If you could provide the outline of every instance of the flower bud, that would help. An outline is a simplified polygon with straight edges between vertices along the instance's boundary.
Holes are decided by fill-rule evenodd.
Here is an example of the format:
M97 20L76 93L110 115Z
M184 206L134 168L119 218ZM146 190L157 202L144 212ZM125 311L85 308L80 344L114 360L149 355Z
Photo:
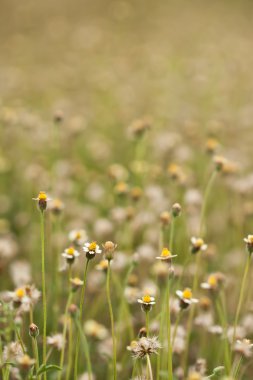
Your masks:
M39 334L39 330L38 326L33 323L31 325L30 323L29 330L29 335L34 338L36 338Z
M107 241L103 246L105 253L105 257L108 261L112 260L114 256L114 252L117 246L117 244L116 244L111 241Z
M175 203L174 205L173 203L172 209L172 213L173 217L177 217L180 216L181 212L182 209L180 204L179 203Z

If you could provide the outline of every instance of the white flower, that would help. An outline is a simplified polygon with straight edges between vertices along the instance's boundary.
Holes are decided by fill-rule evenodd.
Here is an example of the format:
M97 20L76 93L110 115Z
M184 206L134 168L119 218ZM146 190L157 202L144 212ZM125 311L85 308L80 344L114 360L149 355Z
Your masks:
M187 288L183 290L185 291L178 290L177 289L176 294L180 299L181 303L181 307L185 307L184 308L194 303L198 303L198 299L196 299L192 297L192 293L191 289Z
M97 253L98 254L102 253L102 251L97 243L93 241L94 242L88 242L84 244L83 250L86 254L86 257L90 259L94 257Z
M62 254L63 257L70 260L73 260L80 255L79 252L72 247L68 247L70 248L66 248Z
M69 236L68 236L71 243L76 244L78 246L80 246L84 244L84 243L87 239L87 235L85 230L83 229L79 229L81 230L74 230L70 231Z

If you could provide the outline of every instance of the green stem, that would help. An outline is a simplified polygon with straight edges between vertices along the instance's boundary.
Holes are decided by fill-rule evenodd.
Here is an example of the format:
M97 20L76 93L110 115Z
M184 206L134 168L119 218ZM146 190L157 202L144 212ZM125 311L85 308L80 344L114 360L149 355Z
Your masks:
M47 313L46 296L46 292L45 271L45 233L44 228L45 230L44 215L44 211L41 211L40 214L41 235L41 248L42 278L42 291L43 311L43 364L46 365L46 341L47 321ZM46 371L43 376L45 380L46 380L47 376Z
M164 294L164 290L163 293L161 296L162 301L162 305L161 306L162 310L159 316L160 322L159 337L159 341L162 341L163 339L164 328L166 313L166 306L167 288ZM160 378L160 371L162 359L162 353L159 355L157 355L156 377L156 380L159 380Z
M245 267L240 292L239 300L236 312L235 320L234 325L233 335L232 346L234 344L236 336L236 329L238 322L241 310L243 300L244 300L246 282L249 270L250 265L251 255L248 255L248 256Z
M147 363L148 373L149 377L147 377L151 379L149 380L153 380L153 376L152 371L151 363L149 355L147 353L146 357L147 359Z
M206 187L201 211L200 224L200 231L199 235L202 236L204 228L204 222L207 205L207 203L212 186L217 175L217 171L215 169L212 174L210 178Z
M83 309L85 293L87 280L87 275L89 263L89 261L91 260L87 259L85 267L83 280L83 284L81 292L80 303L79 307L80 319L80 323L82 323L83 317ZM77 380L78 368L79 346L80 348L80 333L78 329L78 332L76 346L75 354L74 373L74 380Z
M173 217L171 222L170 231L169 246L171 252L173 252L174 235L175 219L175 218Z
M173 380L173 374L172 359L172 355L171 336L171 328L170 309L170 281L168 281L166 294L167 308L166 306L167 316L167 335L168 353L168 380Z
M63 370L64 358L65 354L66 340L67 329L68 317L68 309L70 305L72 300L73 294L74 293L70 292L68 298L65 309L64 317L63 336L63 346L61 350L60 361L60 366L62 370L61 373L59 370L58 379L59 380L60 380L62 376Z
M72 319L70 320L69 329L69 339L68 356L68 364L66 380L69 380L72 366L72 360L73 342L73 334Z
M218 298L216 296L215 303L216 307L218 316L221 324L223 328L224 336L224 345L225 363L225 367L228 375L231 369L231 365L229 351L229 345L227 337L227 324L224 312L222 307L220 303Z
M147 311L145 312L146 318L146 326L147 336L149 336L149 311Z
M110 275L111 271L110 262L109 260L108 263L107 277L106 286L107 298L109 309L109 311L111 323L111 328L113 344L113 379L116 380L117 376L116 361L116 340L115 336L114 319L112 305L111 301L110 286Z
M35 364L36 372L37 373L39 369L39 359L38 348L37 341L36 337L33 337L32 339L32 343L35 356L35 360L36 360ZM40 375L38 378L40 379ZM37 380L37 375L36 378Z
M86 357L88 374L88 380L92 380L92 369L90 357L88 343L86 337L82 328L80 322L76 317L74 320L77 328L78 330L78 332L83 344L85 356Z
M172 350L173 353L173 349L176 336L180 320L181 320L182 311L181 310L178 314L174 328L172 340L171 344Z

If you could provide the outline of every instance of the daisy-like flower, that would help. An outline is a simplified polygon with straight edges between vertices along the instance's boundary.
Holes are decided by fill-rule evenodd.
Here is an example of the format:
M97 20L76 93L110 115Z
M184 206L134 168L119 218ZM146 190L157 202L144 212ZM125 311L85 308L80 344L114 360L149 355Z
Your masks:
M140 303L141 304L143 311L148 312L152 309L152 306L155 305L156 301L155 303L155 298L150 296L150 295L147 294L142 297L142 298L137 300L139 304Z
M219 285L217 277L215 274L212 274L208 277L207 282L201 283L201 288L210 290L215 291L218 289L218 285Z
M19 307L25 304L29 304L29 299L26 293L26 292L25 288L21 287L23 288L17 288L14 292L10 292L10 298L12 299L14 307Z
M52 199L47 197L47 195L44 191L40 191L37 197L38 198L33 198L34 201L35 199L38 203L38 206L40 210L41 212L42 210L42 212L46 210L47 206L47 202Z
M252 356L253 350L252 352L253 346L253 345L250 340L246 339L242 339L244 340L237 340L235 343L233 350L246 358L250 358Z
M253 251L253 235L248 235L247 237L243 239L246 244L249 254L251 255Z
M75 248L71 246L71 247L66 248L62 254L63 257L67 259L68 264L73 264L74 261L76 257L78 257L80 255L78 251L74 249Z
M73 292L77 291L80 287L82 287L84 283L80 278L76 277L75 278L71 278L70 281L70 282L72 286L72 290Z
M84 330L86 335L89 336L93 337L95 339L101 340L101 341L107 338L109 334L107 328L103 325L94 320L87 320L84 325Z
M34 366L35 361L36 360L31 358L26 354L22 356L17 359L17 363L18 363L22 370L28 371L33 364Z
M86 258L89 259L90 259L94 258L96 254L100 254L102 251L97 243L93 241L94 242L88 242L84 244L83 250L86 254Z
M138 344L139 343L135 340L134 340L129 343L131 344L127 346L126 349L131 352L133 353Z
M185 309L189 306L194 303L198 303L198 300L194 298L193 297L192 292L190 288L185 288L183 291L179 290L176 291L176 295L179 297L180 301L180 305L181 309Z
M161 347L161 345L156 336L155 336L151 338L144 337L140 338L138 342L137 340L135 347L132 348L132 352L134 357L138 359L139 358L143 358L147 355L156 354L158 354L158 351Z
M62 201L60 199L56 198L54 199L53 199L50 205L50 210L53 214L57 216L61 214L64 209L64 205Z
M160 256L157 256L156 259L165 261L170 263L172 258L174 258L178 256L176 255L172 255L172 254L169 249L165 247L166 248L163 248L161 253Z
M100 261L95 267L96 269L100 271L107 272L108 266L109 265L108 260L104 259Z
M69 235L68 237L71 242L72 243L77 246L82 246L87 240L87 234L85 230L83 229L76 229L78 230L74 230L70 231Z
M205 251L207 248L207 244L205 244L204 240L201 238L192 237L191 240L191 251L194 255L195 254L200 251Z

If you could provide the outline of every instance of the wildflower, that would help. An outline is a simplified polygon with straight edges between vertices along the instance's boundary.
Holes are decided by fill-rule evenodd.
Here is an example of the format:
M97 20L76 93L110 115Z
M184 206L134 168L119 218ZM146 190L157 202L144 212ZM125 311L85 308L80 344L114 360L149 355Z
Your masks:
M160 215L160 219L161 223L163 226L163 227L167 226L170 222L171 218L170 213L167 211L163 211Z
M244 239L244 243L245 241L249 254L251 255L253 251L253 235L249 235L245 238Z
M194 303L198 303L198 300L192 297L192 292L190 288L185 288L184 291L177 290L176 293L180 300L180 306L182 309L186 309L189 306Z
M64 205L62 201L60 199L56 198L54 199L53 199L50 205L50 209L53 214L57 216L61 214L64 209Z
M169 249L165 247L166 248L163 248L161 253L160 256L157 256L156 259L165 261L170 263L172 258L177 257L177 255L172 255L172 254Z
M134 352L134 349L137 347L138 343L136 340L132 340L134 341L131 341L130 345L129 345L126 347L128 351Z
M219 146L219 141L214 138L211 137L207 139L205 147L207 152L208 153L212 154L216 151L218 146Z
M25 304L28 304L29 302L29 300L26 294L25 288L21 287L23 288L17 288L14 292L10 292L10 296L13 302L14 307L19 307Z
M172 214L175 218L176 217L180 216L182 209L180 204L178 203L176 203L172 205Z
M22 370L27 370L25 371L29 370L29 369L33 364L34 366L35 360L36 359L32 359L26 354L21 357L20 356L17 360L17 364L18 363Z
M3 359L5 362L8 361L16 360L20 357L22 357L23 353L22 347L20 343L18 342L10 342L9 344L5 345L3 352Z
M108 337L109 334L108 331L105 326L99 323L94 320L87 320L84 325L84 327L85 335L90 336L101 341Z
M144 337L140 338L136 345L133 349L132 351L135 358L143 358L147 355L156 354L158 354L158 350L161 348L161 344L159 343L158 338L154 336L155 337L150 338Z
M108 260L104 259L105 260L102 260L94 267L98 270L105 272L107 272L108 266L109 265Z
M227 163L228 162L227 159L222 156L214 156L213 160L215 165L215 167L217 171L222 171Z
M82 287L84 282L79 278L77 277L73 278L72 279L71 277L70 282L72 286L72 291L74 292L78 290L78 289Z
M34 338L36 338L39 334L39 330L38 326L33 323L31 325L30 323L29 330L29 335Z
M85 230L81 229L77 230L74 230L70 231L69 235L69 239L74 245L79 246L83 245L87 239L87 235Z
M73 264L74 261L76 257L78 257L80 255L78 251L74 249L75 248L71 246L71 247L65 249L63 253L62 254L63 257L67 259L68 264Z
M205 251L207 248L207 244L205 244L203 239L194 237L192 237L191 240L191 246L192 244L191 251L194 255L195 254L200 251Z
M68 309L68 312L73 319L77 314L78 312L78 308L77 305L73 304L71 304Z
M54 114L53 119L56 124L58 124L62 123L63 119L64 119L64 115L62 110L56 110Z
M147 331L146 327L142 327L139 331L138 336L139 338L146 337L147 337Z
M213 274L208 277L207 282L201 283L201 287L204 289L208 289L213 291L217 290L218 286L218 281L216 276L214 275L216 274Z
M244 340L237 340L235 343L233 350L237 353L238 353L246 358L248 358L252 356L253 350L252 352L253 345L250 340L246 339L242 339Z
M109 261L113 259L115 249L117 248L117 244L116 244L111 241L107 241L103 246L105 253L105 258Z
M168 168L168 172L171 178L172 179L179 182L179 183L183 184L185 181L186 177L181 167L178 165L174 163L171 163Z
M126 183L122 181L123 182L118 182L115 187L114 190L116 194L120 196L124 196L129 192L129 188L127 184Z
M44 191L40 191L37 197L38 198L33 198L34 201L35 199L38 203L38 206L40 210L40 211L44 212L45 211L47 207L47 203L50 199L48 198L46 193Z
M58 349L56 350L61 351L64 346L64 339L62 334L57 334L47 337L47 344L52 347Z
M144 119L137 119L130 125L129 129L132 134L137 138L141 138L146 132L146 131L150 129L151 125L149 121Z
M202 375L198 372L194 371L195 372L190 372L187 378L187 380L201 380L203 379Z
M139 304L140 303L141 304L143 311L147 312L151 310L153 305L155 305L156 301L155 303L155 298L150 296L150 295L147 294L142 297L142 298L137 300Z
M143 193L142 189L139 187L133 187L130 191L130 195L133 201L137 202L138 200L142 197Z
M100 254L102 251L97 243L93 241L94 242L88 242L84 244L83 250L86 254L87 259L91 259L95 257L96 254Z

